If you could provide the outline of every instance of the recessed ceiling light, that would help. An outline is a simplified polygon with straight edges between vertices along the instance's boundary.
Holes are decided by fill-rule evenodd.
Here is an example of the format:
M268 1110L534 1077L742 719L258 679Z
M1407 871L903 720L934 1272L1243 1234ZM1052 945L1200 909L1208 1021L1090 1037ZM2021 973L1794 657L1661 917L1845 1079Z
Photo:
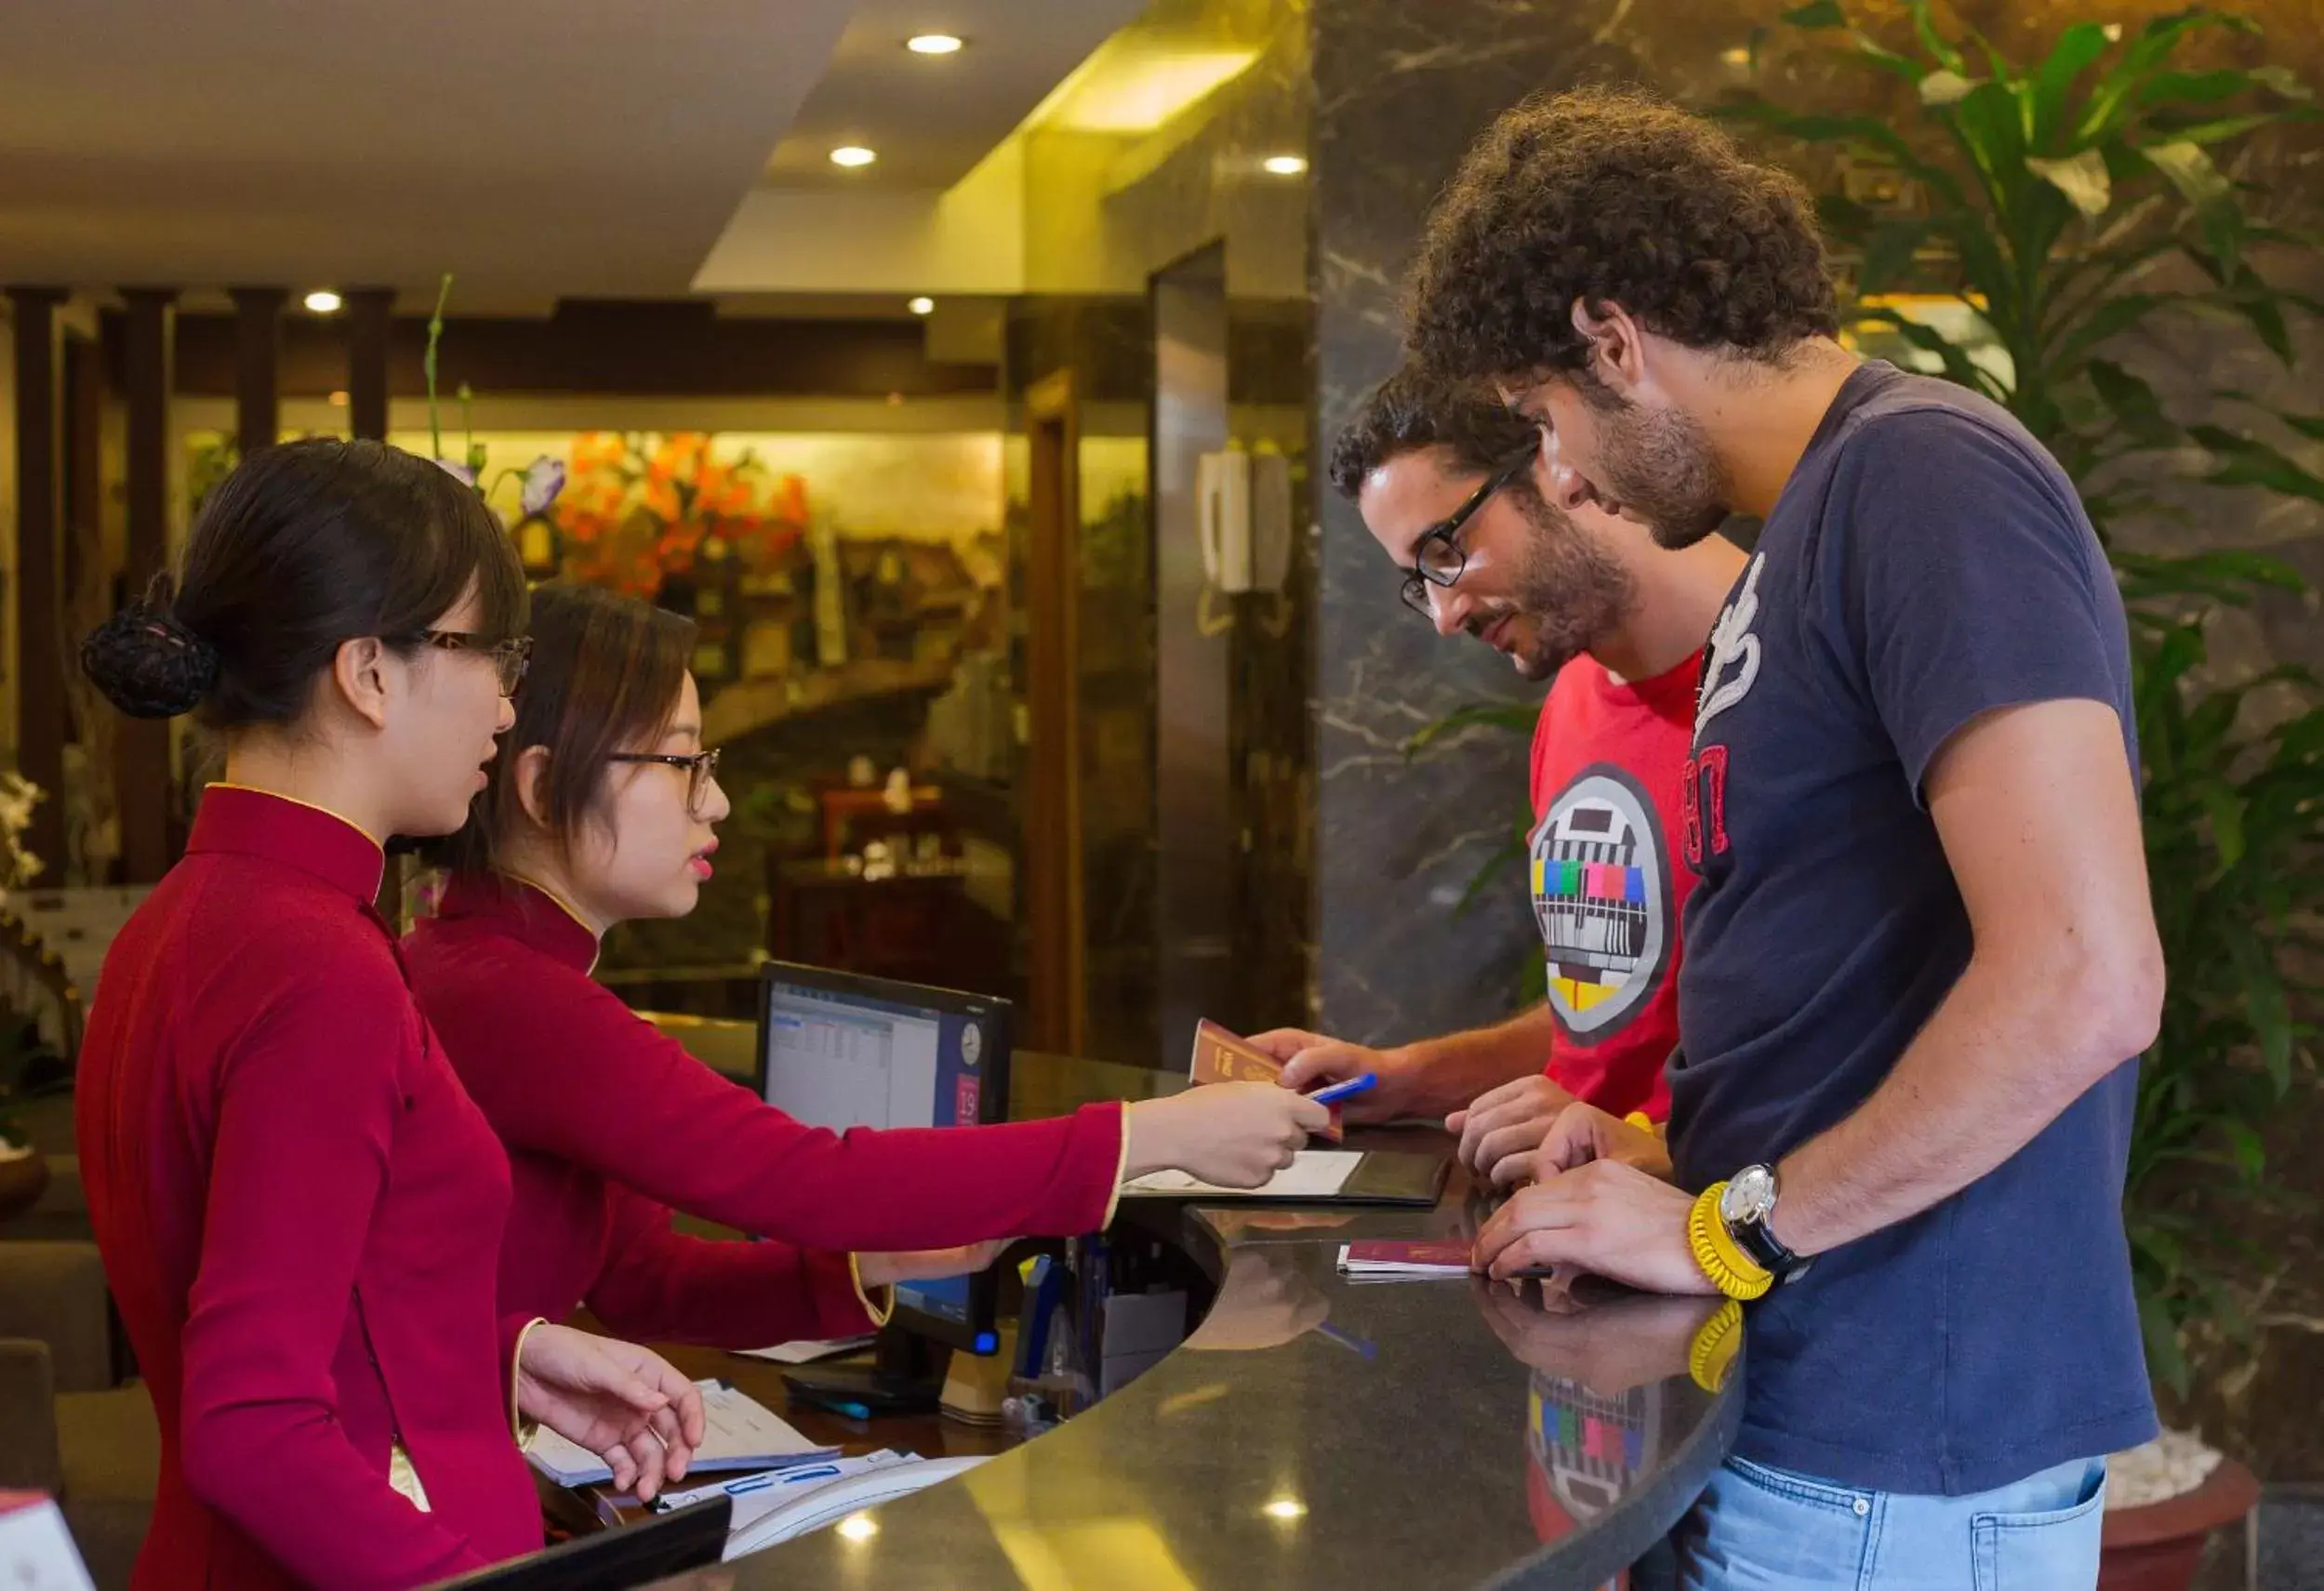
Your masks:
M935 307L935 301L931 297L920 296L909 299L907 307L912 314L924 316L930 314Z
M906 41L906 47L912 52L926 56L942 56L956 53L963 47L963 41L957 36L944 33L925 33L912 36Z
M303 301L306 310L317 314L329 314L338 312L342 306L341 295L327 289L317 289L305 295Z
M850 145L835 148L830 152L830 158L832 163L841 166L850 168L867 166L874 163L877 158L876 152L867 147Z
M1262 168L1269 174L1280 176L1296 176L1307 172L1308 163L1305 157L1294 154L1280 154L1268 157L1262 162Z
M844 1539L856 1543L865 1542L879 1533L879 1524L868 1514L859 1512L844 1518L835 1527L837 1533Z
M1270 1518L1280 1521L1293 1521L1304 1517L1308 1511L1306 1505L1295 1497L1283 1496L1270 1500L1264 1505L1263 1512Z

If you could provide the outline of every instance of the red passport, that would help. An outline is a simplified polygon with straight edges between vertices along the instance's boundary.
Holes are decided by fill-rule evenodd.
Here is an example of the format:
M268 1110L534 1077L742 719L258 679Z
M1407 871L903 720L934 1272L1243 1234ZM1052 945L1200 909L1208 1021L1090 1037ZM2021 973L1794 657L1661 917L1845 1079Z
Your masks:
M1207 1019L1198 1022L1189 1072L1190 1081L1196 1084L1242 1081L1277 1082L1283 1064L1231 1031ZM1344 1141L1345 1132L1338 1107L1330 1107L1331 1124L1317 1135L1335 1143Z

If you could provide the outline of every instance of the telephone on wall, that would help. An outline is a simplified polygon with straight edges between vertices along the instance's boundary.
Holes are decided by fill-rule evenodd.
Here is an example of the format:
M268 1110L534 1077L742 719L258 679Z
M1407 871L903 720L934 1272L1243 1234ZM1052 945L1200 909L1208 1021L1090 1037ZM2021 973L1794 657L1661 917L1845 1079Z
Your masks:
M1202 454L1198 466L1199 527L1206 584L1224 594L1237 594L1258 590L1280 591L1286 575L1290 554L1292 503L1289 460L1278 452L1255 453L1233 449Z

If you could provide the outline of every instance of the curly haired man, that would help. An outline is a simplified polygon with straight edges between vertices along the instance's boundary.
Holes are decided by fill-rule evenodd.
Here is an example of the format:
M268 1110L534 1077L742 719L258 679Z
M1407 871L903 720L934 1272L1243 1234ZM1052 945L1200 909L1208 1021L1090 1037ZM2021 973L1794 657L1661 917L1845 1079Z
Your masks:
M1596 502L1681 546L1739 511L1765 525L1708 641L1687 766L1683 849L1700 879L1687 904L1667 1163L1658 1178L1623 1125L1572 1107L1538 1157L1549 1174L1506 1204L1480 1236L1479 1261L1495 1273L1555 1263L1653 1288L1751 1297L1744 1417L1734 1452L1673 1538L1689 1586L2087 1586L2095 1581L2105 1456L2155 1429L2118 1206L2139 1054L2157 1032L2163 973L2143 864L2125 615L2072 481L2011 415L1964 390L1847 351L1806 192L1704 123L1637 93L1594 90L1538 100L1507 113L1479 142L1432 214L1412 282L1412 353L1448 377L1489 381L1541 429L1545 471L1562 507Z

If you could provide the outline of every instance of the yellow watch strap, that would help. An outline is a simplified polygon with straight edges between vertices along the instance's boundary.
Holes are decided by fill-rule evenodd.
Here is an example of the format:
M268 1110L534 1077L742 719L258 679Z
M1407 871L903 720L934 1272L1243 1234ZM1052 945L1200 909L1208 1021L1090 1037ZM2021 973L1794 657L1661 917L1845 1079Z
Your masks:
M1719 1201L1728 1184L1720 1180L1704 1190L1690 1211L1687 1226L1691 1249L1702 1269L1721 1293L1732 1299L1749 1301L1763 1295L1773 1285L1773 1276L1735 1245L1719 1212Z

